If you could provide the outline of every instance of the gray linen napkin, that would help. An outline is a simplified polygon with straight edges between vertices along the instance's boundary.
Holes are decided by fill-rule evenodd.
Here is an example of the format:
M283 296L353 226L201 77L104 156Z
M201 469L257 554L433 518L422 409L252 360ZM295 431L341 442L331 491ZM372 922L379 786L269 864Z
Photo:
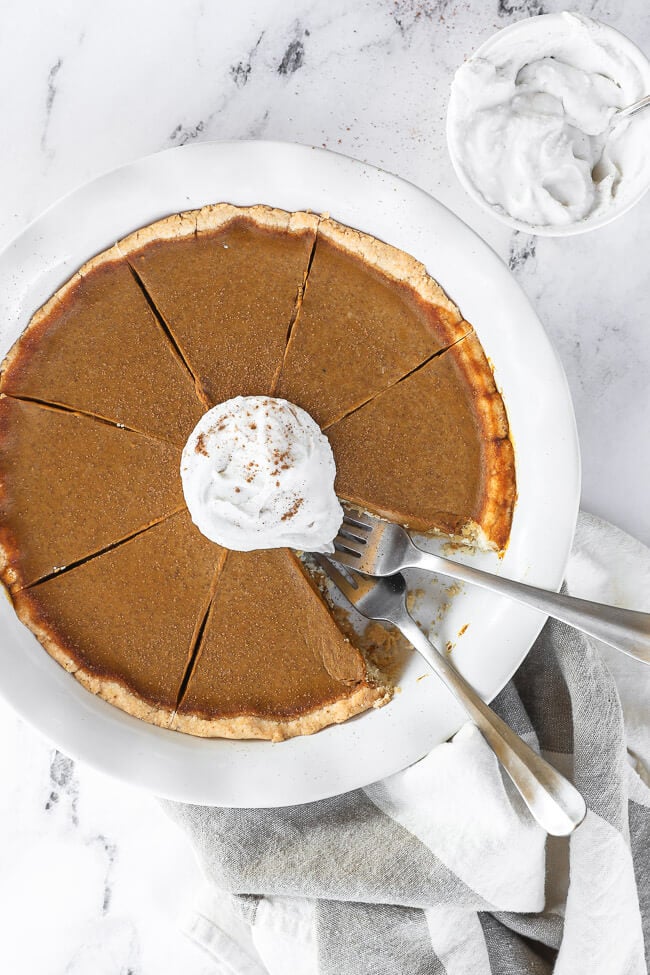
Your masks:
M650 751L650 670L549 620L523 665L493 704L505 720L574 781L588 803L588 817L570 840L547 839L532 819L471 724L415 766L369 788L308 805L266 810L228 809L165 803L166 810L189 833L209 884L186 924L187 934L212 956L215 972L225 975L389 975L443 975L643 975L650 959ZM590 515L582 514L567 575L568 589L584 596L649 608L650 549Z

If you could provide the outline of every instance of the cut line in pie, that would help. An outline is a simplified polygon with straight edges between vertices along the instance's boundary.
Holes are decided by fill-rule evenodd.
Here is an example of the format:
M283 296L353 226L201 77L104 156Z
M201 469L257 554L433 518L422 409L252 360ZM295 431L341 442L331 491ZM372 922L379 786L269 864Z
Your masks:
M171 727L178 730L209 736L282 739L319 730L326 725L339 722L386 699L388 692L379 681L369 682L365 660L340 631L317 588L297 556L285 549L246 552L229 552L221 573L194 666Z
M508 435L507 416L478 339L472 332L444 353L431 360L328 429L328 435L337 463L336 491L339 496L360 507L421 533L440 531L501 549L507 544L515 495L513 447ZM409 416L408 443L400 426L402 416ZM381 455L382 467L373 462Z
M3 365L0 405L0 545L3 580L19 614L49 652L91 690L139 718L202 736L284 738L317 730L390 699L390 681L375 671L341 631L304 565L288 550L227 554L198 533L184 508L179 473L180 447L207 405L238 395L280 395L303 407L327 430L337 464L337 492L360 507L417 529L502 550L508 541L516 492L514 458L505 409L478 338L450 299L416 259L325 216L216 203L193 213L176 214L135 232L89 263L36 314ZM123 339L104 377L91 378L111 348L109 317ZM96 342L76 341L85 321Z
M470 328L454 305L418 261L395 248L327 218L319 222L316 246L297 318L291 334L274 394L302 406L324 430L427 360L458 341Z
M0 578L10 589L19 589L80 561L155 522L185 505L178 474L180 454L179 447L87 418L2 395L0 399Z
M288 330L305 278L314 243L318 218L311 213L290 213L264 206L240 208L222 204L185 214L175 215L134 233L117 244L138 276L192 372L207 404L211 406L238 395L264 395L270 392L284 354Z
M35 633L51 655L94 693L136 716L166 727L170 723L194 649L200 626L208 607L224 552L204 538L190 521L188 512L179 512L113 549L47 581L19 592L14 598L18 615Z
M174 353L133 275L115 247L86 263L35 315L4 361L0 378L0 393L40 401L96 416L121 426L183 446L189 433L204 411L186 369Z

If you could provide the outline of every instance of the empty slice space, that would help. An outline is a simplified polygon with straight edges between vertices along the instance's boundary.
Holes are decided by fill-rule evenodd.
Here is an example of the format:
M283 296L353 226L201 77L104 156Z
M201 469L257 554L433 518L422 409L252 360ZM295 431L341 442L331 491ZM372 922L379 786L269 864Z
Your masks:
M319 224L316 247L299 313L293 328L275 394L303 407L324 429L370 399L436 353L452 344L470 329L456 308L419 262L399 250L327 218Z
M327 430L337 466L336 490L339 496L367 510L421 532L437 532L474 537L493 548L502 549L508 540L515 496L514 465L506 415L487 360L477 339L473 333Z
M287 549L250 552L229 552L220 576L195 663L173 725L180 730L207 736L281 738L315 731L327 724L342 720L385 697L385 688L372 686L367 679L364 659L338 629L325 603L297 557Z
M269 395L282 361L287 336L307 271L315 237L317 216L305 213L292 214L266 207L239 208L224 204L168 218L131 235L118 244L143 283L196 380L209 406L239 395Z
M95 415L134 430L182 445L203 411L189 374L166 337L126 261L113 248L87 264L37 312L3 364L0 390L9 394L38 400Z
M0 568L3 581L12 589L26 585L65 566L85 558L148 525L184 505L179 475L180 448L85 417L2 396L0 400Z
M204 538L192 524L186 512L179 512L108 552L15 595L15 605L19 616L36 634L50 654L90 690L127 711L156 723L167 724L176 704L198 632L208 606L222 551Z

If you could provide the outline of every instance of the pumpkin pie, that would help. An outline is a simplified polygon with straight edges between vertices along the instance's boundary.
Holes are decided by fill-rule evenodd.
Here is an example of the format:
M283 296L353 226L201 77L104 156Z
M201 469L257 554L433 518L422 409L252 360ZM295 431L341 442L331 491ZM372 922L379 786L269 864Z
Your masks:
M188 733L207 736L283 738L315 731L390 698L390 687L342 632L303 563L290 551L226 552L200 535L185 510L179 474L180 446L206 407L236 395L282 395L308 410L328 432L336 463L338 494L361 507L425 532L441 532L501 550L507 545L515 496L515 469L505 410L477 335L419 262L374 238L313 214L219 204L172 216L134 233L89 263L40 310L5 362L0 401L0 571L16 609L48 651L90 689L138 717Z
M218 569L225 553L205 538L192 524L186 511L178 513L94 558L14 595L17 614L34 632L51 655L89 689L132 714L157 724L168 725L171 719L210 599Z
M202 400L210 406L238 395L264 395L270 392L284 353L288 331L303 285L314 243L318 217L308 213L291 213L263 206L240 208L220 203L198 211L172 216L139 231L119 242L119 250L125 255L161 316L173 340L195 378Z
M13 396L38 400L94 415L124 427L184 445L188 433L198 421L203 409L194 392L192 380L186 368L174 351L128 266L115 247L85 264L59 292L38 311L3 363L0 381L0 391Z

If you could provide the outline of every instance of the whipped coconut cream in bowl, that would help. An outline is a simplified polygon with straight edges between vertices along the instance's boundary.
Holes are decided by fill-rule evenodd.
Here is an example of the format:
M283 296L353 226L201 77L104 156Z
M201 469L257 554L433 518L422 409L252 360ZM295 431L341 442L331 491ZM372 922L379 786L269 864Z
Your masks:
M447 139L452 162L462 185L477 203L515 229L546 236L563 236L587 231L608 223L637 203L650 186L650 108L609 130L613 114L650 93L650 62L630 40L613 28L575 13L547 14L516 22L490 38L458 69L453 82L447 120Z
M207 538L227 548L241 551L285 547L312 552L333 553L333 541L342 522L343 512L334 490L336 467L329 442L309 413L285 400L266 396L239 396L217 405L202 416L189 438L182 454L181 477L185 499L193 521Z

